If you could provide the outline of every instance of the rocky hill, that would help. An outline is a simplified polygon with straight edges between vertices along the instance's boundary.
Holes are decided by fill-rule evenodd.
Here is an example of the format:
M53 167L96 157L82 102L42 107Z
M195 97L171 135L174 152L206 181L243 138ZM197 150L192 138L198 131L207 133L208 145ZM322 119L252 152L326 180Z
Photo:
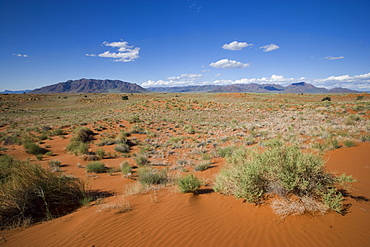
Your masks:
M107 80L87 79L83 79L77 80L68 80L68 81L55 84L32 90L30 93L38 94L47 93L145 93L149 92L149 91L136 84L131 83L118 80Z

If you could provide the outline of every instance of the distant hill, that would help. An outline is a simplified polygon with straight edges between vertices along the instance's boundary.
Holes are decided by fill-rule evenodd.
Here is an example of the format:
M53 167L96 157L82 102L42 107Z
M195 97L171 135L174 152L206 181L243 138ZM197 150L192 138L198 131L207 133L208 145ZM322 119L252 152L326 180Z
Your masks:
M0 92L0 94L21 94L30 92L32 90L22 90L14 91L10 90L6 90L2 92Z
M32 90L29 92L34 94L53 93L145 93L149 92L149 91L136 84L125 82L118 80L107 80L87 79L83 79L77 80L71 80Z
M344 88L339 88L329 89L317 87L311 84L303 82L299 82L297 83L293 83L285 87L280 85L272 84L259 84L255 83L243 84L236 84L217 86L213 85L195 86L171 87L152 87L147 89L154 92L164 92L171 93L190 92L241 92L264 93L306 93L311 94L334 93L359 93L359 91L352 90Z
M208 92L216 88L218 86L214 85L204 85L200 86L187 86L169 87L152 87L147 89L153 92L157 92L176 93L184 92L191 93L195 93Z
M279 85L271 84L261 84L251 83L249 84L235 84L223 86L219 86L212 90L211 92L250 92L261 93L282 92L285 88Z

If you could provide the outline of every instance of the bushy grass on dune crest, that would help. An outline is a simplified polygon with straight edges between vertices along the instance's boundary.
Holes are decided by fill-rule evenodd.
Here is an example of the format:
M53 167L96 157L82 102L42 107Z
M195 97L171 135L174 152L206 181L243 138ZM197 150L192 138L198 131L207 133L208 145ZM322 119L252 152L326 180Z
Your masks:
M216 179L214 190L227 195L233 195L238 198L243 198L250 202L259 202L268 194L274 194L284 198L290 198L293 194L299 198L307 198L308 197L321 202L333 210L338 212L342 212L342 195L335 186L335 183L342 181L352 182L355 180L350 176L344 176L337 177L324 171L324 162L320 157L313 154L303 152L296 146L283 146L281 142L277 140L273 140L265 144L266 148L264 152L260 152L240 149L234 152L232 156L227 156L227 161L232 164L220 172Z

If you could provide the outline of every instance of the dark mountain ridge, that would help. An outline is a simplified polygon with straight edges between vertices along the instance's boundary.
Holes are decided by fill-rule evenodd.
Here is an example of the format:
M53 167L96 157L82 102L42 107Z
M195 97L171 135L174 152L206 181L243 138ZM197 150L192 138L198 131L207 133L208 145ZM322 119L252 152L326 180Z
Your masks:
M48 86L32 90L30 93L36 94L49 93L145 93L149 92L149 91L136 84L131 83L118 80L108 80L86 79L84 78L79 80L69 80L65 82L62 82Z

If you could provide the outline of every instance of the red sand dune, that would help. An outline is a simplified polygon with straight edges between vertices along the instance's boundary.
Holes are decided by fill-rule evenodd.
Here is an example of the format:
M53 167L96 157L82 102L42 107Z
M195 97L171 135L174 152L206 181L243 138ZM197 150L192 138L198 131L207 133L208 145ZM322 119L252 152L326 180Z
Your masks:
M351 174L359 181L353 184L353 189L346 198L346 203L351 205L347 214L343 216L333 212L320 216L305 215L288 217L283 220L274 214L269 206L248 204L229 196L225 196L206 190L199 195L181 194L170 188L150 192L144 195L126 196L125 200L130 202L133 210L119 214L114 214L110 212L95 212L102 205L97 205L80 209L76 212L54 220L36 225L23 230L1 231L0 236L7 240L2 246L139 246L370 246L370 188L370 143L361 143L356 147L339 149L326 153L327 169L334 172ZM106 182L111 181L110 187L121 194L128 181L117 175L106 180L102 178L97 179L91 183L99 182L99 187ZM120 196L106 199L108 204L120 200Z

